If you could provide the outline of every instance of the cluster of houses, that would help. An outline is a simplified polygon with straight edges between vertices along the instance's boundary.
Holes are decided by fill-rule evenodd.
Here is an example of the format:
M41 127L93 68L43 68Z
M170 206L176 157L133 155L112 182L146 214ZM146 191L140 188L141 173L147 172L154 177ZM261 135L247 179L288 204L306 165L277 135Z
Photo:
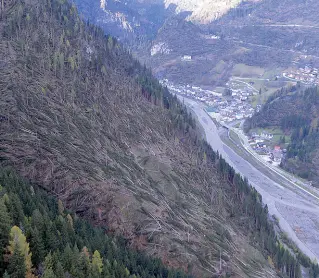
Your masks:
M254 113L255 109L247 102L243 102L242 100L238 99L234 99L230 101L225 102L228 104L219 106L219 116L216 112L215 118L220 121L225 122L231 122L237 120L243 120L243 119L251 117Z
M306 84L312 85L317 84L315 85L319 85L319 69L317 68L313 68L310 66L305 66L305 68L291 69L290 71L286 72L283 73L283 77L296 81L299 81Z
M199 101L204 102L208 107L207 112L218 121L226 123L244 119L252 116L256 110L258 111L261 107L253 108L248 100L255 92L246 88L242 89L230 85L227 89L229 93L224 94L214 91L200 88L195 86L187 85L177 85L170 82L166 79L160 81L162 85L165 85L171 92ZM258 133L252 133L248 140L251 146L257 153L261 155L270 163L278 165L281 163L285 150L282 150L280 146L274 146L272 140L275 135L265 132Z
M239 88L230 84L227 89L227 94L205 89L199 87L188 85L177 85L170 82L166 79L164 79L159 82L168 88L171 92L199 101L203 102L209 107L207 110L211 117L216 118L217 121L226 123L244 119L252 116L261 107L253 108L248 100L256 92L254 92L248 88ZM280 164L286 150L282 150L280 146L274 146L273 139L274 135L266 132L261 132L260 134L252 133L248 139L248 141L251 146L256 152L264 157L268 162L276 165Z
M251 117L255 112L255 109L253 108L248 100L253 95L253 91L252 91L248 88L244 89L240 89L232 87L233 88L229 89L231 93L231 97L227 97L227 103L224 107L224 105L220 105L219 108L219 120L225 122L231 122L236 120L240 120Z
M203 102L209 107L208 112L214 118L219 121L224 122L231 122L237 120L241 120L250 117L254 114L255 110L251 105L249 101L249 97L254 94L250 89L226 88L230 91L227 95L223 95L222 93L211 90L203 89L199 87L195 86L187 85L177 85L170 82L166 79L160 81L164 85L172 92L196 100Z
M252 133L251 137L249 137L248 141L254 150L259 154L265 157L266 159L269 163L273 163L279 165L281 162L283 157L286 150L277 145L274 146L270 143L273 138L273 134L271 134L264 132L259 133L261 134L253 133Z
M197 86L185 85L177 85L170 82L166 79L162 79L164 80L160 80L160 83L165 86L173 93L179 94L192 99L207 103L207 104L221 101L222 97L222 93L219 93L211 90L203 89Z

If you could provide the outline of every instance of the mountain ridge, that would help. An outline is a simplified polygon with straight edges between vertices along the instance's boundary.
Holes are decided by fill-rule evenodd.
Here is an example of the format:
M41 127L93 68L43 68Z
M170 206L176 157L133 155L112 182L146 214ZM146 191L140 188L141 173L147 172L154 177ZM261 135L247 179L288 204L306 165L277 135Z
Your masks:
M197 5L194 1L186 1L179 10L177 1L166 2L166 6L160 1L149 1L138 4L134 1L128 4L125 9L110 5L109 12L115 14L119 11L126 16L128 22L136 22L130 33L121 27L115 28L101 22L96 22L107 28L124 43L129 46L133 53L154 70L158 77L168 79L177 83L185 83L185 80L190 80L192 84L213 87L225 85L231 76L234 68L238 65L244 64L250 66L261 67L268 72L273 72L274 77L280 75L282 70L296 66L303 67L309 64L319 66L319 54L317 46L318 28L318 21L311 11L317 9L318 4L314 1L307 3L294 0L285 0L279 4L272 0L263 1L240 1L234 6L230 1L226 12L211 21L200 24L200 22L188 20L191 15L187 10L196 9ZM180 28L184 21L195 24L197 28L196 32L189 30L195 42L200 40L201 47L197 47L191 63L182 63L181 58L185 55L190 55L195 51L192 42L180 35L186 30ZM89 5L95 2L91 0L87 0L81 3L77 2L80 12L85 13L85 17L95 21L95 12L88 16ZM163 44L168 51L163 51L153 55L152 47ZM161 30L166 29L173 34L173 38L166 39ZM219 74L219 64L224 64L223 73L219 79L213 77ZM154 14L155 9L159 15L147 18L147 14ZM213 6L204 9L207 11L214 10ZM170 24L177 20L180 24ZM99 21L103 21L102 17L97 16ZM139 10L148 12L139 14ZM210 4L220 3L215 1ZM200 67L205 68L201 72ZM87 7L83 6L86 1ZM182 11L179 15L177 11Z

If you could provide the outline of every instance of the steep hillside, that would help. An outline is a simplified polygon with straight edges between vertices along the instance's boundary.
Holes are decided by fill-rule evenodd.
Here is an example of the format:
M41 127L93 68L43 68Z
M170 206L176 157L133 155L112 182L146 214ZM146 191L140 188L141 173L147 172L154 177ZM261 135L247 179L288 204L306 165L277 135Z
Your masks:
M226 13L232 8L236 7L243 0L230 0L226 1L218 0L186 0L182 1L170 0L147 0L142 1L134 0L130 1L114 0L73 0L78 6L83 14L92 21L100 24L106 28L111 29L114 34L123 38L131 33L131 35L153 38L164 23L167 18L180 14L187 13L187 20L191 20L198 23L208 23L220 17Z
M252 128L259 127L276 127L281 129L287 136L291 137L291 142L287 149L287 153L283 162L282 167L305 178L312 180L314 186L319 187L319 170L318 166L319 148L319 117L318 113L319 109L319 93L317 87L313 88L304 89L297 87L293 87L289 89L280 91L270 98L262 110L246 122L246 131Z
M312 0L305 1L293 0L284 0L279 2L275 0L265 0L261 1L248 1L243 3L237 7L237 11L234 10L241 19L247 22L255 22L267 24L282 24L287 25L292 24L313 26L319 23L318 19L313 11L317 11L319 7L318 1Z
M182 269L198 277L277 277L275 269L290 277L300 277L299 255L295 258L278 241L272 224L269 219L267 206L263 205L261 196L198 136L195 124L183 105L155 80L149 71L130 56L114 38L105 35L104 31L92 25L83 23L74 6L63 0L30 1L14 0L5 2L1 10L0 27L0 160L2 165L10 165L21 175L60 198L65 205L79 217L84 217L96 225L104 227L111 233L124 236L131 246L159 258L168 266ZM167 273L160 276L167 278Z
M260 67L269 72L271 79L280 74L284 69L292 67L303 67L310 64L314 67L319 67L319 37L318 20L313 11L319 10L318 3L314 1L285 0L280 2L272 0L256 1L194 1L190 0L182 1L169 0L165 1L131 1L126 5L120 1L107 1L106 8L100 9L100 0L86 0L84 1L74 1L78 4L81 14L105 28L129 45L137 56L154 69L155 73L160 77L165 77L177 83L187 83L210 86L224 85L232 75L234 67L243 64L255 67ZM183 26L191 17L197 28L187 28ZM185 55L192 55L192 62L186 62L181 59ZM166 37L167 29L170 35ZM117 22L115 28L113 22ZM185 32L190 35L185 36Z
M175 14L175 7L170 8L166 8L162 0L137 1L139 0L126 1L110 0L106 1L98 0L72 0L77 6L83 16L91 22L97 24L115 36L119 38L128 45L134 45L134 48L144 47L145 43L151 40L155 37L157 32L162 26L167 18Z
M237 6L242 0L230 0L226 1L222 0L181 0L165 0L166 7L171 4L176 4L178 12L183 11L187 11L192 12L188 19L196 22L203 23L208 23L222 16L226 13L231 9Z
M0 233L1 237L0 244L0 277L31 277L62 278L66 277L87 278L106 278L110 277L125 278L141 278L170 277L190 278L179 271L167 270L158 259L152 259L139 252L128 249L124 239L106 235L104 229L94 227L84 220L66 210L61 201L49 196L45 191L40 189L35 185L26 182L9 169L0 169L0 214L1 218ZM27 251L21 254L16 251L23 248ZM21 241L12 240L18 235Z
M238 65L245 65L262 68L270 74L263 78L275 80L275 76L280 76L285 69L292 67L296 68L308 65L319 67L319 50L318 46L319 34L318 22L313 11L319 10L318 3L314 1L308 2L295 0L281 1L263 0L265 1L247 1L240 3L216 20L207 24L197 25L197 30L192 32L187 28L180 28L181 24L165 24L163 29L170 29L169 34L175 34L167 37L165 32L159 31L156 37L152 42L150 49L156 45L164 44L170 52L159 52L147 60L152 67L163 76L177 83L185 83L188 79L190 84L214 86L225 84L233 74L233 69ZM181 59L185 55L192 55L192 61L186 62ZM185 39L183 33L190 33L193 40ZM201 44L195 43L201 39Z

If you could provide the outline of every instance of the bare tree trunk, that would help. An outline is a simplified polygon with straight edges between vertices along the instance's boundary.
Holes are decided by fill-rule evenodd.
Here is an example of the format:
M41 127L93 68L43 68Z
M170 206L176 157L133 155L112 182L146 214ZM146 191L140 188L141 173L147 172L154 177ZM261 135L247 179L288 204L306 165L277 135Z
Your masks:
M220 257L219 264L219 268L220 274L222 270L222 266L221 255L221 249L220 251Z
M2 20L2 15L4 11L4 0L1 0L0 11L0 17Z

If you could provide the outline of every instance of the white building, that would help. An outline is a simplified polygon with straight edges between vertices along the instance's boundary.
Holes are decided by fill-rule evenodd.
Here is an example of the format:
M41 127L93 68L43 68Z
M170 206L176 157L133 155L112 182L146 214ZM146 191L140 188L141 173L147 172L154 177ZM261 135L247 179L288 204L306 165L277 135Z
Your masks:
M186 55L185 54L182 58L183 61L191 61L192 60L192 56Z

